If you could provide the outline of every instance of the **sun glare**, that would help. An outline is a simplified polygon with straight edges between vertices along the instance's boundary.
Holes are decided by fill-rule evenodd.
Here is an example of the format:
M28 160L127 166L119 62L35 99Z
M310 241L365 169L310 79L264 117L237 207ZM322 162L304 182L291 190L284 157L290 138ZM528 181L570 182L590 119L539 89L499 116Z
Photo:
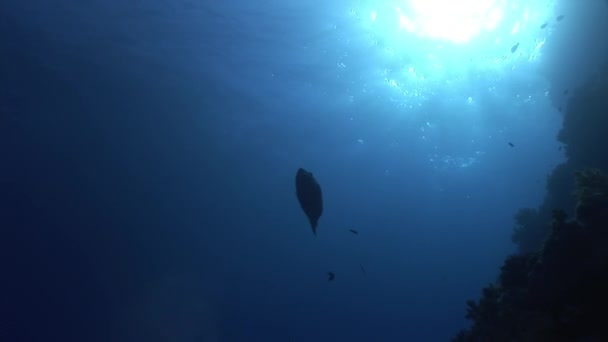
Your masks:
M441 87L452 87L466 81L471 77L489 79L501 77L509 70L515 69L526 63L536 63L542 56L542 48L553 27L546 24L554 18L553 8L554 0L365 0L360 6L352 9L350 13L356 26L357 34L349 37L348 44L365 50L364 54L354 53L345 55L339 62L346 73L350 63L365 64L375 70L374 74L394 91L418 104L425 100L425 93L433 93ZM358 55L362 60L348 60Z
M401 22L408 22L405 26L409 31L425 37L447 40L455 42L466 42L473 38L483 30L491 30L495 28L501 19L503 13L504 1L488 0L461 0L457 1L443 0L410 0L409 9L406 13L400 8L396 8Z

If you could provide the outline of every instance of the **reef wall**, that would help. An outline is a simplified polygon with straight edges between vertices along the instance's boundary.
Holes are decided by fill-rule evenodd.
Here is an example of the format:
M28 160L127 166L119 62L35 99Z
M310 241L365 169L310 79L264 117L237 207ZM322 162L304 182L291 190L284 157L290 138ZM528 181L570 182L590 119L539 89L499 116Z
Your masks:
M506 258L497 281L484 287L480 299L467 301L466 318L472 322L470 327L461 331L452 339L456 342L473 341L519 341L608 341L608 327L601 313L608 305L608 216L608 63L582 87L574 91L564 111L563 126L557 137L565 150L567 161L557 166L547 178L545 199L538 208L523 208L516 213L512 238L519 251Z

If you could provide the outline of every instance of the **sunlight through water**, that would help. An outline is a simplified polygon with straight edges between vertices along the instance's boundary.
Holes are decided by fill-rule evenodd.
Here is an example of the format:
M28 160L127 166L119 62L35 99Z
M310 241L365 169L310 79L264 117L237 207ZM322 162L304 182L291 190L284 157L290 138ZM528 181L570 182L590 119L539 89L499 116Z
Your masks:
M503 14L505 0L463 0L457 1L435 0L411 0L409 13L403 13L401 7L396 7L396 11L399 15L400 27L405 29L409 32L435 39L443 39L455 42L466 42L473 38L483 30L492 31L498 24Z
M367 85L376 88L382 82L391 89L392 97L408 103L409 107L419 105L428 99L429 94L466 86L474 81L477 86L486 84L485 89L491 91L495 82L510 72L542 62L542 47L553 30L545 24L554 20L554 0L411 0L387 1L377 0L359 2L348 14L353 24L345 43L351 48L337 63L346 71L353 64L366 68ZM462 101L474 105L476 99L466 95Z

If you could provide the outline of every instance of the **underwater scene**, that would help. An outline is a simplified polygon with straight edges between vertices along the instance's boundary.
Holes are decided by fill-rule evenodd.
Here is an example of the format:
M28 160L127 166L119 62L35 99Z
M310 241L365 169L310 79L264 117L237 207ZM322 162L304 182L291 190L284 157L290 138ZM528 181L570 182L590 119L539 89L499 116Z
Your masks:
M358 342L608 342L608 338L608 188L608 0L257 0L55 0L4 0L0 6L0 342Z

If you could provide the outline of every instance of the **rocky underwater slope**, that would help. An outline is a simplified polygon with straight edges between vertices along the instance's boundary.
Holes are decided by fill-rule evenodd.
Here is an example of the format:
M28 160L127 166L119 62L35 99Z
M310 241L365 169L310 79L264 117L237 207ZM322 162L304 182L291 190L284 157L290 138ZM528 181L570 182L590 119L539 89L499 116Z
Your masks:
M470 328L461 331L453 338L453 342L478 341L482 342L573 341L608 341L608 323L605 318L608 299L608 63L595 77L573 93L564 114L563 126L558 137L565 150L567 161L556 167L548 177L546 185L547 193L543 203L537 208L523 208L515 216L515 226L512 237L519 250L505 259L496 282L484 287L480 299L467 301L466 318L472 322Z

